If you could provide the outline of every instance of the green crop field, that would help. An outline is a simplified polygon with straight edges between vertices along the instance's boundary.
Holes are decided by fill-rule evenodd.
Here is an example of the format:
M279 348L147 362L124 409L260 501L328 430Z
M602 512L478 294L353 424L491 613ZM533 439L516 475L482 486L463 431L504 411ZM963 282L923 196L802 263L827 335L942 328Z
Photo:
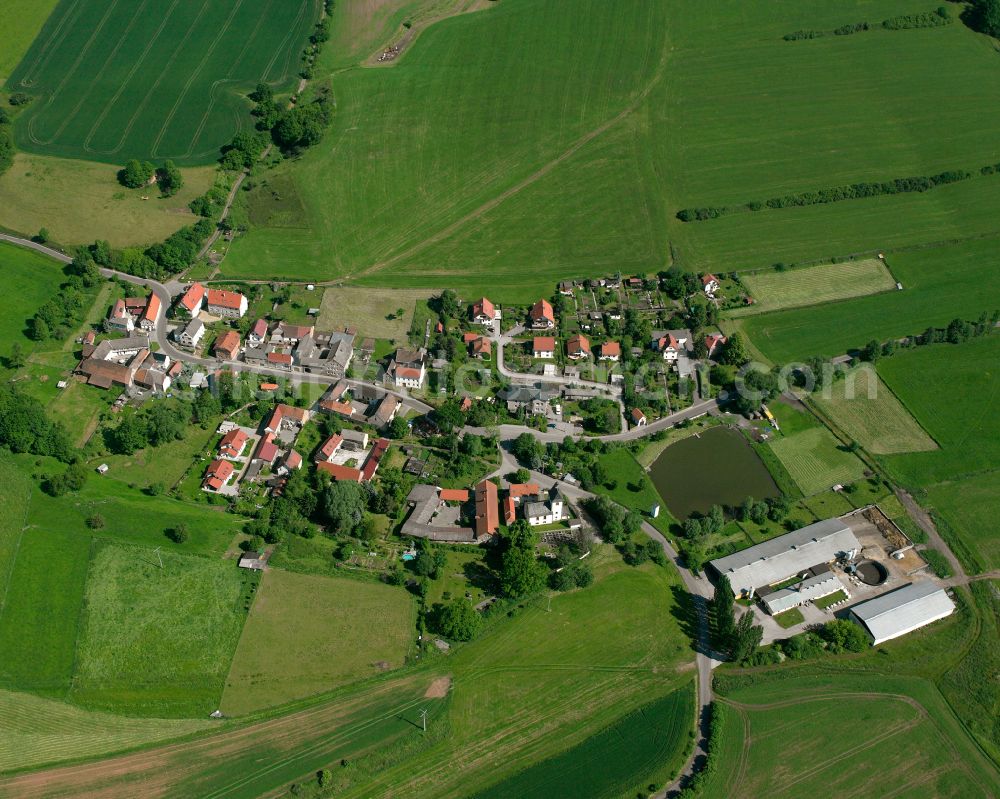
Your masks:
M780 309L821 304L827 302L874 294L896 288L896 282L882 261L874 258L834 264L824 264L782 272L759 272L743 276L742 280L755 301L754 305L744 310L736 311L731 315L759 313Z
M925 504L934 509L974 553L983 570L1000 569L1000 529L997 524L997 505L1000 494L1000 471L992 471L963 479L936 484L927 489Z
M892 270L904 287L904 291L890 292L814 307L779 311L726 323L742 328L766 357L778 363L800 360L815 355L832 356L863 347L870 339L883 340L922 333L929 324L944 327L956 316L974 321L984 311L991 312L997 305L994 298L1000 294L1000 271L986 267L996 250L997 238L979 240L896 253L891 256Z
M135 715L154 715L164 717L203 716L217 709L224 680L245 619L242 603L242 575L232 561L215 560L108 543L99 546L93 558L86 591L86 607L82 619L72 698L77 704L102 709L130 710Z
M214 723L210 720L138 719L85 710L60 702L22 693L0 690L0 716L5 720L0 736L0 773L31 768L66 760L106 754L204 730Z
M0 7L0 86L4 83L33 41L58 0L6 0Z
M0 242L0 267L9 288L0 299L0 334L4 343L0 352L6 355L14 341L20 343L25 352L39 346L25 335L28 320L53 294L64 279L62 265L52 259L25 248Z
M476 795L473 799L505 799L510 796L525 799L575 799L584 795L590 799L618 799L630 790L649 783L660 784L659 773L665 770L667 779L675 772L693 723L694 690L690 685L637 710L567 751L534 766Z
M228 715L241 715L342 686L357 679L401 666L416 630L413 598L400 588L341 578L301 574L273 569L263 575L257 598L245 625L227 680L220 708Z
M779 681L766 687L738 690L727 696L721 713L722 735L716 775L710 780L705 795L796 797L840 793L873 798L887 795L955 799L993 796L998 785L995 773L949 717L949 711L934 692L918 692L917 696L895 693L892 680L852 689L848 681L806 677Z
M15 126L17 144L26 151L116 163L135 157L160 160L171 158L182 164L210 163L238 129L249 126L248 103L240 94L264 80L282 91L291 87L300 64L299 53L320 10L316 0L274 3L267 0L245 0L240 3L174 3L155 13L148 0L129 0L110 4L96 0L62 0L6 84L9 90L30 92L36 99Z
M829 395L825 389L814 395L815 404L841 429L873 454L891 454L933 450L938 447L881 380L873 368L864 367L852 371L829 387Z
M804 495L808 496L828 490L834 485L851 483L863 476L864 468L862 462L852 453L843 450L835 437L808 414L780 403L773 403L771 408L779 421L782 432L771 440L769 446Z
M27 528L21 537L0 618L0 684L6 687L27 689L62 696L69 686L74 670L74 655L91 547L90 539L56 527L49 529ZM10 511L20 516L24 511L14 506Z
M0 460L0 502L6 510L0 522L0 619L7 599L9 581L13 572L25 522L32 487L29 479L9 462Z

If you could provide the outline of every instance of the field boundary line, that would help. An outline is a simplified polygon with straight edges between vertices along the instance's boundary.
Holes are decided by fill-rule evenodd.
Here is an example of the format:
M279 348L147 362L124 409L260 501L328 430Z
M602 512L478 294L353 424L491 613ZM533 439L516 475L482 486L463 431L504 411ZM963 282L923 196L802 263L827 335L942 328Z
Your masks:
M91 148L90 143L101 125L117 102L153 47L172 16L180 0L173 0L154 36L150 38L146 46L118 89L105 105L101 113L91 127L86 138L83 143L84 151L102 154L102 151Z
M936 446L939 451L943 449L942 444L937 439L924 425L912 410L889 384L886 379L879 375L876 368L876 375L879 381L896 400L909 416Z
M28 80L33 73L41 69L52 55L46 53L57 37L62 41L69 32L60 36L63 27L68 23L71 18L75 19L79 17L78 7L83 0L75 0L69 7L65 14L61 15L60 19L54 30L42 46L41 50L32 64L28 65L24 75L17 84L27 89L33 87L36 81Z
M181 105L185 99L192 85L198 77L228 32L235 18L242 7L244 0L237 0L233 6L222 28L216 35L197 66L188 76L182 90L164 120L160 130L152 145L150 152L154 158L160 157L157 151L161 142Z
M63 121L52 136L52 140L57 139L76 116L90 95L98 81L102 78L107 69L121 48L128 39L131 32L148 4L149 0L142 0L115 45L110 51L100 69L88 84L86 90L81 93L78 102L68 113L64 114Z
M119 0L112 0L100 23L96 26L84 46L80 50L72 66L66 73L55 89L48 97L44 105L30 119L28 125L28 136L31 141L42 146L50 146L55 139L55 135L47 141L43 141L37 138L34 133L36 121L41 113L52 105L55 100L60 94L67 83L75 73L117 6Z
M582 135L560 154L529 175L500 194L429 237L405 250L346 277L360 277L381 271L448 238L469 223L477 220L520 192L536 183L573 156L591 142L632 115L647 98L658 83L662 80L668 59L672 49L665 40L660 60L651 78L635 97L617 114L594 129Z
M77 619L73 650L73 659L67 691L68 694L75 689L77 681L77 671L79 663L79 653L81 633L86 612L88 607L87 590L91 580L91 572L94 566L95 552L99 545L97 539L91 536L88 554L87 574L84 583L80 606Z
M110 150L91 150L104 155L113 155L118 153L123 147L134 125L139 118L170 68L187 45L188 41L208 7L211 0L204 0L203 5L189 27L184 37L176 46L174 53L161 70L156 80L148 90L125 127L116 147Z

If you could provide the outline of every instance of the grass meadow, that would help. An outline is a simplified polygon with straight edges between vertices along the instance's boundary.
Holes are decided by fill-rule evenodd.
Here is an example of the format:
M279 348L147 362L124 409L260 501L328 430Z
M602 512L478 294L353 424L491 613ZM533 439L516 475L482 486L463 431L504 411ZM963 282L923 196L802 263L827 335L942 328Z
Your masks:
M832 384L830 396L821 391L813 396L813 401L833 423L871 453L881 455L936 450L937 445L881 380L873 368L858 368Z
M4 343L2 354L7 355L14 342L18 342L26 353L40 346L26 335L28 321L35 313L56 291L65 278L62 264L28 249L5 243L0 243L0 268L9 286L15 290L5 292L0 301L0 337Z
M359 335L405 342L413 320L416 303L426 301L430 295L426 290L388 289L376 290L352 287L330 287L325 290L322 301L320 314L316 323L318 328L325 330L341 329L345 326L355 326ZM400 316L395 315L400 308L404 313Z
M6 511L0 519L0 619L7 599L9 582L13 572L24 527L32 489L31 481L10 463L0 460L0 502Z
M105 543L96 549L87 583L85 612L80 620L80 640L71 699L81 706L165 717L203 717L217 708L225 677L244 622L242 575L231 561L196 557L164 551L158 555L147 548Z
M181 227L197 220L188 207L189 202L209 189L213 185L214 171L211 167L192 167L183 169L184 185L172 198L163 198L149 189L127 189L117 182L114 167L104 164L20 152L16 155L13 166L0 177L0 226L30 236L45 226L53 240L66 244L90 243L97 239L106 239L114 247L141 245L164 239Z
M58 696L64 695L73 677L77 635L91 550L91 540L60 529L43 530L28 528L21 537L0 618L0 685Z
M893 273L903 285L903 290L862 297L821 306L780 311L722 323L727 332L733 325L743 330L765 357L777 363L801 360L814 355L833 356L862 347L873 338L879 341L922 333L929 325L944 327L956 316L974 321L984 311L994 310L1000 289L1000 271L986 267L996 251L997 238L990 238L894 253L890 258Z
M995 470L962 479L935 484L926 489L924 504L931 506L938 516L937 523L940 529L943 521L971 552L976 571L1000 569L1000 533L996 521L997 503L1000 496L1000 471ZM969 560L967 555L963 560Z
M676 773L693 725L694 688L689 685L636 710L567 751L540 763L476 795L473 799L504 799L509 796L524 799L572 799L583 796L593 799L617 799L633 789L651 782L659 785Z
M8 80L7 90L29 92L37 98L14 127L19 148L32 152L120 164L132 157L160 160L169 158L186 165L211 162L239 128L249 126L248 103L240 94L263 80L282 90L290 88L300 64L299 52L320 10L315 0L284 3L250 0L235 5L179 3L158 14L148 13L147 3L137 0L111 5L95 0L60 4Z
M781 272L775 271L763 271L742 276L742 281L756 302L744 311L731 312L731 315L758 313L781 309L822 304L828 302L873 294L896 289L896 282L882 261L875 259L864 259L834 264L824 264Z
M782 431L771 440L769 446L803 494L808 496L828 490L834 485L852 483L864 475L864 466L857 456L844 450L833 434L807 413L780 403L773 403L771 408L779 421Z
M0 737L0 773L35 768L51 763L106 754L204 730L214 723L207 719L138 719L85 710L68 704L25 693L0 690L0 715L4 720L3 733Z
M336 688L355 680L402 666L414 635L415 617L413 597L400 588L348 579L296 573L273 569L263 574L255 603L245 625L225 687L220 708L228 715L242 715Z

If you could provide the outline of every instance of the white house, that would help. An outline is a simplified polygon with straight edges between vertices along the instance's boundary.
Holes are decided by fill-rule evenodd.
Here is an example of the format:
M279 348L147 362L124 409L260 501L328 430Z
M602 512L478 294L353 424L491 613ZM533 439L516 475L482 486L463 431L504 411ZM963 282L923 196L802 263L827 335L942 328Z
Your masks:
M426 351L422 347L418 350L406 349L398 349L390 364L389 373L395 386L416 389L421 388L426 376Z
M124 300L119 299L114 304L108 317L104 323L104 328L110 332L116 332L131 333L135 326L135 321L133 316L127 309Z
M196 348L199 343L205 334L206 328L204 324L198 319L192 319L178 335L178 342L187 347Z
M720 287L720 285L717 277L711 274L706 274L702 276L703 289L706 295L713 296Z
M557 487L553 486L549 492L547 500L542 500L539 495L534 501L523 502L523 509L524 517L531 526L545 525L560 521L564 518L564 501Z
M226 290L211 289L207 290L207 312L212 315L225 318L242 318L248 310L248 302L246 297L240 293Z
M536 337L533 342L532 352L534 358L547 359L551 359L555 357L556 342L554 337Z

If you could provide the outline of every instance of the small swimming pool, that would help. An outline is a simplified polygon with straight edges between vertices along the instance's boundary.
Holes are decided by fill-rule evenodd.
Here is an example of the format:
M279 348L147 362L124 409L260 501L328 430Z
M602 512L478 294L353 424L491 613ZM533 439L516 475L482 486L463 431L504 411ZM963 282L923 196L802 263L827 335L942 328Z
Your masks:
M410 561L415 559L417 555L410 553L405 553L400 557L404 561Z

